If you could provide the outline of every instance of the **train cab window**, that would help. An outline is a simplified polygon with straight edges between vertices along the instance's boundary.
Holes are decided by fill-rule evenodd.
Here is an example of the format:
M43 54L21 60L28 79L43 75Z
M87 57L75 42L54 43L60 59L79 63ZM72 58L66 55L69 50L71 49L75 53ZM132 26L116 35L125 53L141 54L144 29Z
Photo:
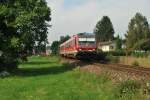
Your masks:
M96 43L94 38L81 38L83 39L79 39L79 45L95 45Z
M91 45L95 45L97 43L94 41L88 41L87 43Z
M85 45L87 42L88 41L79 41L79 45Z

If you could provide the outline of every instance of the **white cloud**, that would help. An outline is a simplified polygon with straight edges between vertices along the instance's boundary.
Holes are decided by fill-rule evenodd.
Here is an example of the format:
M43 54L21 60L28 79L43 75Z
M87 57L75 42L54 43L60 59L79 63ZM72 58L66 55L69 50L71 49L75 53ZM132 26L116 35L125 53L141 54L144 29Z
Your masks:
M78 5L74 6L71 8L64 7L64 0L47 0L49 6L51 7L52 11L52 23L51 21L52 27L49 32L49 41L51 42L55 40L58 40L61 35L63 35L70 34L68 35L76 34L80 32L93 32L93 30L96 24L102 17L102 16L107 15L111 18L112 23L113 23L116 34L120 34L123 35L127 30L128 24L130 20L135 14L136 12L140 12L144 15L149 19L150 19L150 12L149 14L150 5L149 7L150 1L148 0L104 0L88 0L84 3L82 5Z

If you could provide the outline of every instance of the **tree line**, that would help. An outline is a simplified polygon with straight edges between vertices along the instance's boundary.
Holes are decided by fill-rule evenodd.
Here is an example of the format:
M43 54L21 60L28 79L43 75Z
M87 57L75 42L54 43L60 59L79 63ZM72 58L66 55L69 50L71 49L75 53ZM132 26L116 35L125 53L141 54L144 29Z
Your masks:
M116 45L116 50L122 50L122 45L124 45L126 49L126 51L132 51L139 50L149 51L150 49L150 27L146 17L144 16L140 13L136 13L134 17L131 19L129 23L127 32L125 34L125 39L122 39L118 34L116 37L114 36L115 32L113 25L109 17L107 16L103 16L101 20L97 22L96 26L95 26L93 34L94 33L96 37L96 39L97 45L99 46L101 42L115 41ZM51 47L52 51L52 53L57 54L58 54L59 49L59 45L64 42L63 39L60 39L60 41L55 41L53 42ZM69 36L67 34L66 39L67 40Z
M112 41L116 39L116 43L117 49L121 49L121 46L123 42L125 45L126 50L129 51L139 50L148 51L150 50L150 27L146 17L144 16L140 13L136 13L136 14L130 21L128 27L127 33L125 34L125 38L123 41L118 35L115 39L114 34L115 33L114 30L113 25L109 17L107 16L103 16L103 17L96 25L95 29L94 30L94 34L96 35L96 39L98 46L102 42Z

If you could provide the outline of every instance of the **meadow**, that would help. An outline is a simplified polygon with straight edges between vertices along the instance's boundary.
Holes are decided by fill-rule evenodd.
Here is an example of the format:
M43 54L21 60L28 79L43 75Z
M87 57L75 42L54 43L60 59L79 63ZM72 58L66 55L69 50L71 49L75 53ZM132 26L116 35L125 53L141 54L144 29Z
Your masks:
M111 80L108 79L108 74L104 72L99 75L96 75L91 73L85 72L81 72L79 67L74 68L70 65L66 63L61 63L61 59L60 58L55 56L51 57L32 56L32 57L27 58L30 60L28 62L24 62L19 65L19 68L14 75L11 76L6 78L0 78L0 100L148 100L149 98L141 93L140 88L140 87L136 82L132 81L115 84L113 84Z

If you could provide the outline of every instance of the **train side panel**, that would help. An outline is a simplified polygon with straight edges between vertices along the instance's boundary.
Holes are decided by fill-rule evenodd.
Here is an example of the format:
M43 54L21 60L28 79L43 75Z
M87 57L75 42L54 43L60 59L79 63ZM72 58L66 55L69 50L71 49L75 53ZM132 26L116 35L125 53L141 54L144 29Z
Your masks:
M93 36L83 36L75 35L72 37L67 41L60 45L60 53L62 56L66 56L75 57L78 52L81 51L95 51L96 49L95 36L91 35Z
M60 46L60 54L64 56L75 56L78 51L77 50L77 43L76 45L77 41L76 40L77 36L74 36L72 37L67 41Z

